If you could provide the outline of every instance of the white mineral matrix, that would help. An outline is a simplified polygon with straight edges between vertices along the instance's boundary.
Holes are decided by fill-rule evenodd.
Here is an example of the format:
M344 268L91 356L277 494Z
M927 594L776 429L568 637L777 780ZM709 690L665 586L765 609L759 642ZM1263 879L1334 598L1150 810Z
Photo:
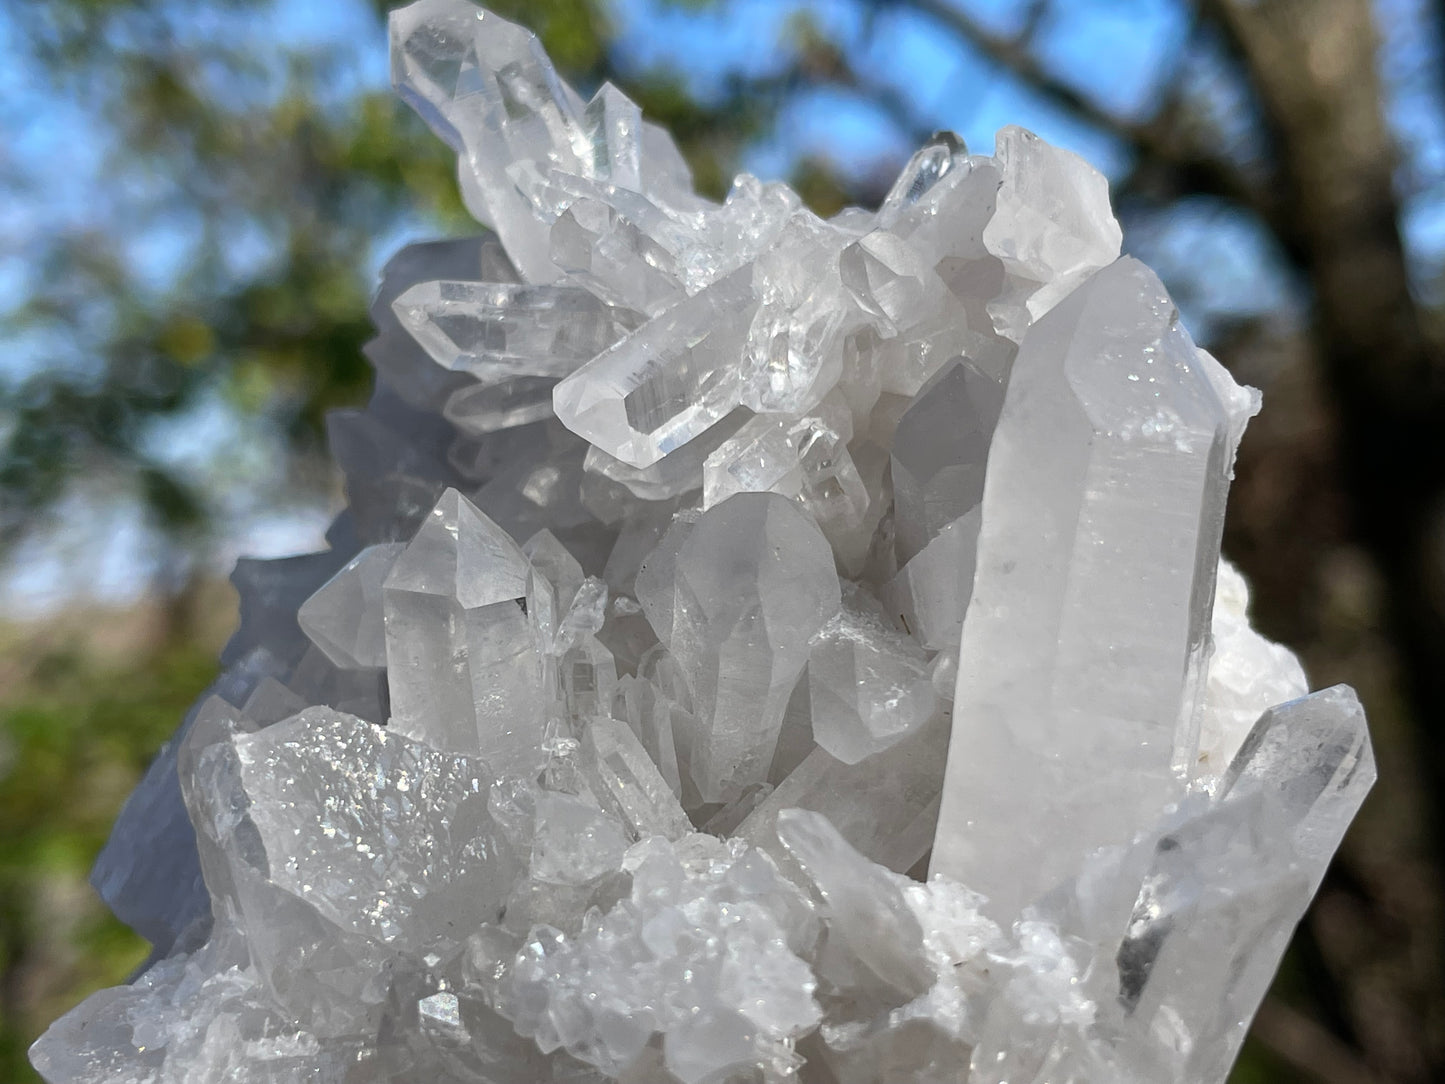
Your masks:
M126 805L92 879L115 913L155 943L153 961L131 985L99 992L52 1026L31 1054L50 1084L257 1082L480 1084L1214 1084L1224 1079L1291 934L1375 774L1364 717L1348 687L1310 693L1296 658L1248 627L1246 586L1218 550L1236 442L1260 401L1192 342L1155 274L1125 256L1103 178L1078 157L1007 127L988 157L943 134L913 157L878 211L815 217L786 186L741 175L721 206L698 197L673 141L609 84L586 101L559 79L531 34L461 0L424 0L392 15L393 75L400 93L456 151L465 203L495 235L407 247L388 264L374 310L376 391L367 409L333 414L329 435L351 499L321 554L238 565L243 623L223 655L224 671Z

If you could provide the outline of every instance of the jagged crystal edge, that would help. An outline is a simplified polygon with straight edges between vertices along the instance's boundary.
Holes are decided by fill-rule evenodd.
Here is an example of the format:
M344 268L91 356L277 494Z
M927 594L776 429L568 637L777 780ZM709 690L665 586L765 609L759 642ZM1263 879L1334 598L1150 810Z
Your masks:
M1344 686L1311 693L1297 659L1249 628L1247 585L1218 552L1235 447L1260 400L1193 343L1154 273L1125 256L1103 177L1076 156L1008 127L988 157L943 133L914 155L879 208L819 219L785 186L740 176L722 205L697 197L678 148L612 85L585 100L559 78L532 34L461 0L422 0L390 16L396 88L456 151L463 199L495 235L408 246L388 263L373 307L375 391L366 409L332 413L327 433L349 497L322 554L237 564L242 624L222 654L223 670L126 803L92 877L108 905L156 947L134 983L95 994L50 1027L30 1055L50 1084L190 1080L626 1084L1223 1081L1288 940L1375 775L1362 707Z

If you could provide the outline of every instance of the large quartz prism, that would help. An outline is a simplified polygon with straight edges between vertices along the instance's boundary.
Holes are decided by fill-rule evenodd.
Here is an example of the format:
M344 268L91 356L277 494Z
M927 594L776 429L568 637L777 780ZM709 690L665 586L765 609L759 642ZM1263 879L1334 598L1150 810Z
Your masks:
M1022 341L990 452L972 596L963 625L953 730L931 870L954 878L989 897L993 917L1010 919L1032 900L1069 877L1100 847L1125 844L1184 791L1197 740L1196 705L1207 648L1215 572L1232 454L1229 416L1158 278L1136 259L1124 258L1097 273L1028 330ZM1049 826L1020 840L1020 825Z

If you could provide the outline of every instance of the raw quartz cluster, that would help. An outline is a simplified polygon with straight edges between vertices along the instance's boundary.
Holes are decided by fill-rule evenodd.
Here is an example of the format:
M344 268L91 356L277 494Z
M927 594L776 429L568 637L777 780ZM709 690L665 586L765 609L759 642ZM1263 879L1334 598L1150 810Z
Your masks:
M126 805L93 879L113 911L155 943L153 960L131 985L99 992L50 1028L31 1056L51 1084L229 1081L708 1084L797 1080L814 1084L1222 1082L1289 937L1375 773L1359 701L1343 686L1310 694L1295 657L1249 629L1245 583L1217 552L1234 448L1259 399L1192 343L1156 276L1121 249L1103 178L1078 158L1011 127L986 157L943 134L916 154L877 211L815 217L787 187L740 176L721 206L697 197L673 142L610 84L585 101L558 78L531 34L460 0L424 0L392 15L394 78L402 94L457 151L464 200L496 236L410 246L388 264L374 309L376 392L367 409L333 414L329 435L350 499L321 554L237 565L243 624L223 654L224 671Z

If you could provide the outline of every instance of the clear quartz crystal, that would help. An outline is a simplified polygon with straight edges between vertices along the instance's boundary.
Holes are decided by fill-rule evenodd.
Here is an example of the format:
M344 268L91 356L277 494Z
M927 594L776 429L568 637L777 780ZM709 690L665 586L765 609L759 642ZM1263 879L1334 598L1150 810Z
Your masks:
M819 746L844 763L855 764L890 747L925 725L937 708L937 699L927 675L926 655L915 640L890 628L876 603L857 592L851 592L842 609L815 637L809 658L807 676L813 720L812 733Z
M382 669L387 664L382 596L383 583L396 559L406 548L400 542L368 546L304 603L298 611L298 622L309 638L338 666L344 669Z
M553 394L558 418L611 456L637 467L647 467L704 432L741 403L741 381L736 366L748 321L757 303L751 287L751 269L737 271L666 311L562 381Z
M807 659L808 642L838 610L840 595L826 540L799 506L773 493L743 493L702 514L680 545L670 569L644 592L639 582L639 601L686 676L697 716L705 729L691 751L691 774L705 800L721 801L766 778L790 693Z
M524 610L529 563L514 541L453 489L442 497L404 552L396 559L384 584L387 662L392 708L391 726L399 732L442 748L481 755L505 771L530 761L541 739L540 670Z
M237 564L241 625L222 655L222 670L127 802L91 877L103 900L156 947L133 984L96 993L53 1025L30 1054L48 1084L152 1084L227 1080L466 1084L1044 1084L1222 1084L1294 927L1375 776L1362 706L1344 686L1310 694L1299 660L1249 627L1247 585L1217 551L1233 451L1261 400L1190 341L1153 273L1126 257L1101 174L1020 128L1002 129L990 157L941 132L912 157L875 214L852 207L823 221L785 185L740 175L721 205L697 196L678 146L610 83L585 100L559 78L533 34L463 0L421 0L390 15L396 88L456 152L462 200L495 234L408 246L387 263L372 311L377 389L365 408L332 413L326 429L349 499L319 554Z
M509 283L439 281L417 284L392 303L405 328L440 366L450 370L468 373L487 383L518 377L564 377L616 341L638 322L630 310L607 307L584 289L554 285L527 286Z
M1124 843L1178 796L1197 754L1197 718L1232 449L1228 415L1157 277L1128 257L1095 275L1029 330L1018 354L989 458L972 595L963 625L952 742L932 868L986 894L997 915L1011 914L1077 871L1081 858L1095 848ZM1047 810L1048 831L1031 842L1031 861L1021 866L1006 827L1039 818Z
M1002 262L1008 283L1003 294L988 306L996 327L1005 336L1018 342L1030 321L1036 321L1092 272L1118 257L1123 233L1110 210L1106 179L1081 158L1065 150L1051 146L1026 130L1011 126L999 131L995 157L1002 175L996 212L982 233L986 248Z

